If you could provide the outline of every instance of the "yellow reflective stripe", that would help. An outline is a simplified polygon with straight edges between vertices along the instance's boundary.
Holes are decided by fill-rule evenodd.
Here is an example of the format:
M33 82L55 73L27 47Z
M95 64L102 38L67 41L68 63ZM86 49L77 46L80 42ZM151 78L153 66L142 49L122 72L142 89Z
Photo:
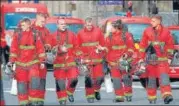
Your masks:
M92 98L96 96L93 94L91 95L87 95L86 98Z
M27 63L18 62L17 60L16 64L20 66L26 67L34 64L39 62L39 60L35 60Z
M148 100L153 100L157 98L157 96L148 96Z
M71 66L76 66L76 63L74 62L69 62L71 63L63 64L54 64L54 67L58 68L59 67L65 67L65 65L70 67Z
M140 48L139 51L140 52L145 52L145 49Z
M130 52L134 52L134 50L130 48L127 50Z
M116 96L116 99L124 99L124 96Z
M80 51L77 51L76 54L77 56L82 54L84 52Z
M92 59L92 62L94 62L98 63L99 61L99 63L103 61L102 59Z
M73 95L73 93L71 93L71 92L67 90L68 91L66 91L68 95Z
M163 98L168 95L172 95L172 93L170 92L166 92L162 94L162 98Z
M158 61L165 61L169 59L166 57L160 57L159 56Z
M132 93L124 93L125 96L132 96Z
M73 44L67 44L66 47L68 48L72 48L73 46Z
M21 105L25 105L29 103L29 101L27 100L23 100L25 101L20 101L19 104Z
M112 46L113 51L114 50L125 49L126 47L126 45L121 46L115 45L116 46Z
M100 43L98 42L90 42L86 43L82 43L82 46L96 46Z
M20 45L19 48L22 49L28 50L31 49L35 49L35 46L28 46Z
M167 49L167 53L168 52L172 54L174 51L173 49Z
M40 52L39 57L43 57L47 55L45 53L41 53Z
M29 97L30 102L31 101L36 101L34 102L39 101L43 101L45 100L41 98L37 98Z
M68 99L65 97L61 98L59 98L58 101L66 101Z
M10 57L17 57L17 54L13 53L12 54L11 52Z
M152 43L152 45L164 45L165 43L166 42L154 41L150 41L149 44Z

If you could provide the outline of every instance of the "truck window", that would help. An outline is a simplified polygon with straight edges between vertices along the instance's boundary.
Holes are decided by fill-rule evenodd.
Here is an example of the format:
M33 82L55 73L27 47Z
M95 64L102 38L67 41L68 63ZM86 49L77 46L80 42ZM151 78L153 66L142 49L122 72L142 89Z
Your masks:
M34 18L36 18L36 13L6 13L5 16L4 20L5 18L5 29L8 30L12 30L16 29L18 24L21 19L26 18L31 18L29 19Z
M171 30L171 32L173 36L175 44L177 44L178 46L179 42L179 29L177 30Z
M128 29L129 32L133 34L134 41L136 42L140 42L142 36L145 29L151 25L149 24L135 24L131 23L129 24L127 23L126 25Z
M81 29L83 28L83 25L81 24L67 24L67 28L73 32L76 33ZM58 28L56 23L49 23L47 24L46 25L46 26L50 31L52 33L56 31L57 29Z

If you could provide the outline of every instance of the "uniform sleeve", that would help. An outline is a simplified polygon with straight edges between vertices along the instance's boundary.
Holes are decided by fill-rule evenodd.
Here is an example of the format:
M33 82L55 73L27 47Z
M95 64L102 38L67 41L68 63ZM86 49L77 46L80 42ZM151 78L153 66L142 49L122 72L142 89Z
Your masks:
M147 30L145 30L143 34L142 38L139 45L139 54L138 55L140 56L138 56L140 59L144 59L145 57L145 49L146 49L148 45L148 41Z
M174 51L174 41L173 37L169 31L168 31L166 39L166 48L169 59L170 57L171 59Z
M51 44L50 44L52 37L51 39L51 35L48 29L46 29L45 32L45 39L44 37L45 41L45 45L50 45L51 47Z
M134 53L135 48L134 45L134 41L133 37L131 33L127 33L126 36L127 40L126 38L127 51L127 53L129 57L128 60L131 61L132 61L132 56Z
M36 39L36 46L35 44L36 48L37 54L40 61L40 62L44 62L46 58L45 50L43 45L42 40L39 35L39 32L38 35L36 37L37 41Z
M80 31L77 35L75 45L76 43L75 54L78 58L79 57L83 55L83 52L81 46L82 42L80 38Z
M16 62L18 54L18 48L19 50L18 43L18 35L16 32L13 36L12 43L10 49L10 57L9 58L10 62Z
M105 41L104 36L101 30L99 28L99 36L100 40L99 38L99 43L101 46L105 46Z

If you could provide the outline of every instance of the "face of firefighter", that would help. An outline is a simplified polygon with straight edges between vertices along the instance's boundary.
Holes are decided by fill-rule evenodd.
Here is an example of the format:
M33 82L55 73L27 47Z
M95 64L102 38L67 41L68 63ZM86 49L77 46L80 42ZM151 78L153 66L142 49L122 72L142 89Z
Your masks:
M89 31L91 31L93 26L93 25L92 21L86 21L85 24L86 29Z
M65 20L60 19L59 21L58 19L58 26L59 30L64 31L66 30L67 26Z
M36 21L38 25L38 26L43 27L44 27L46 22L46 18L43 16L37 15L37 20Z
M20 26L21 26L22 31L28 31L30 28L30 23L28 22L22 22Z
M160 20L156 18L152 18L151 20L151 24L153 28L157 28L161 23L161 20Z

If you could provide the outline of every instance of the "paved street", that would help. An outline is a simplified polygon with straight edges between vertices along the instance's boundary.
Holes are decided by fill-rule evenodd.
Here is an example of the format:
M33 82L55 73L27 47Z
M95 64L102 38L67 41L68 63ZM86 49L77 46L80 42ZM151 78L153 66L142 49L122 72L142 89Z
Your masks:
M101 89L101 95L102 99L99 101L94 101L96 102L91 104L87 103L87 102L85 98L84 85L84 79L83 77L79 77L79 82L76 91L74 95L75 99L75 102L73 103L66 103L69 105L111 105L147 105L149 104L147 98L145 91L142 87L140 83L139 82L135 82L133 83L134 93L133 100L132 102L116 103L113 102L114 94L112 93L106 93L104 86ZM53 74L52 72L48 72L47 79L47 91L45 101L45 105L58 105L58 102L56 98L55 87L54 81ZM17 98L16 96L12 96L9 92L10 92L11 83L10 79L9 82L6 77L2 78L4 79L3 84L4 84L5 100L6 104L9 105L17 105L18 103ZM176 82L172 83L172 84L174 100L171 104L172 105L179 105L179 82ZM157 105L162 105L164 104L162 99L161 98L160 91L158 91L158 96Z

